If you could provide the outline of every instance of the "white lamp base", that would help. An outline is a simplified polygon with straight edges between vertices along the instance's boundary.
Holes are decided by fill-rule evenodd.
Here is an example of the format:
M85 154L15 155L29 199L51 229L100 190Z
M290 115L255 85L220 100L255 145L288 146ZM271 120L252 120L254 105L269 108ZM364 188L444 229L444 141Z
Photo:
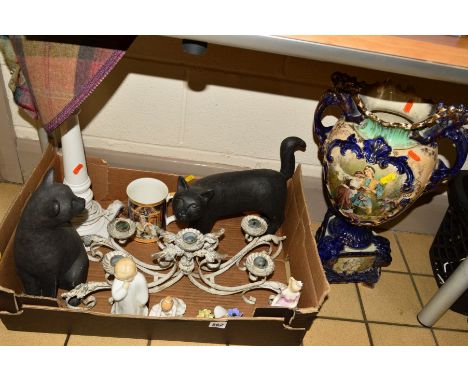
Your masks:
M64 172L64 184L68 185L76 196L85 199L86 204L85 211L76 218L71 221L81 237L87 236L98 235L106 238L110 238L107 229L108 223L114 219L123 206L123 203L117 200L111 203L108 208L104 210L99 203L93 200L93 193L91 189L91 181L88 174L84 149L77 113L69 118L61 127L62 139L62 148Z
M80 236L97 235L107 238L110 238L107 229L109 222L116 218L117 215L124 205L121 201L116 200L109 205L107 209L104 210L98 202L92 199L89 204L87 204L85 211L76 218L72 220L72 224L76 229Z

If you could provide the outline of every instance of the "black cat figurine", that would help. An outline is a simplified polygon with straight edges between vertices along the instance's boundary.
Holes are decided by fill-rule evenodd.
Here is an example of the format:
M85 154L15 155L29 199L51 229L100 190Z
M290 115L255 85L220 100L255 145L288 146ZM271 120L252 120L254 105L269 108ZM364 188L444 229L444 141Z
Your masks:
M89 263L85 248L78 233L71 225L70 220L79 214L85 209L85 200L74 195L70 187L63 184L54 182L54 170L50 169L46 174L41 184L31 197L24 209L17 228L14 246L14 253L16 268L22 282L26 294L39 296L56 297L58 287L69 291L81 283L86 282Z
M305 151L306 143L298 137L287 137L281 144L280 152L281 164L280 172L267 169L259 169L221 173L205 177L196 181L190 187L183 177L179 177L177 190L173 200L173 208L176 218L190 227L197 229L203 233L209 233L217 219L224 217L239 215L246 212L255 211L259 212L269 225L266 233L272 234L278 229L284 220L284 211L287 193L287 181L293 174L295 170L295 150Z

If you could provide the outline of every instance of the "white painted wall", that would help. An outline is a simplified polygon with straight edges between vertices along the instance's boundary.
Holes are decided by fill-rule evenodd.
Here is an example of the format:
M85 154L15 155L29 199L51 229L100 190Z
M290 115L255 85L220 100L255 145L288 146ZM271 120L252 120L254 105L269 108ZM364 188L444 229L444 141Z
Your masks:
M468 86L453 84L329 63L214 45L210 45L204 56L193 56L183 53L180 40L173 38L152 36L139 36L125 56L92 95L83 104L80 118L86 148L111 150L157 157L196 161L203 163L249 167L279 169L279 146L283 138L290 135L302 137L308 144L308 152L296 154L297 162L302 163L305 176L320 178L321 173L316 144L312 137L312 123L314 111L320 96L330 85L330 75L339 69L366 81L375 81L393 77L398 83L410 84L427 97L448 102L467 103ZM10 92L8 92L17 137L39 145L33 122L13 103ZM8 70L2 61L1 66L5 80L9 79Z
M467 98L467 86L457 85L322 62L214 45L210 45L205 56L192 56L182 52L180 40L166 37L140 36L114 70L82 106L81 119L85 146L161 157L185 159L211 163L251 167L268 167L277 169L279 165L279 146L282 139L289 135L301 136L308 144L307 153L297 153L297 161L304 164L304 175L320 177L320 167L317 155L317 147L312 138L312 122L314 110L321 93L329 87L331 73L340 70L370 81L391 77L402 83L411 84L430 98L459 101ZM9 93L15 132L20 139L38 140L34 124L13 102ZM9 78L8 70L2 61L1 65L5 80Z

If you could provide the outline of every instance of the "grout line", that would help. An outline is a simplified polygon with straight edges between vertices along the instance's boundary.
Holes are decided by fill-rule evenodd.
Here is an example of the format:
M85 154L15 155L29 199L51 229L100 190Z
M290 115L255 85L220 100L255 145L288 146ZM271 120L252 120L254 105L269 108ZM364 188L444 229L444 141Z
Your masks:
M430 277L434 279L434 275L432 274L427 274L419 273L411 272L412 275L415 276Z
M347 318L336 317L330 316L317 316L317 319L323 319L341 321L348 321L352 322L365 323L365 321L363 320Z
M367 321L355 319L349 319L337 317L325 316L319 316L318 319L323 319L339 321L344 321L361 323L378 324L393 326L407 327L431 330L431 328L428 328L421 325L413 324L408 324L392 322L379 321L369 320ZM468 333L468 330L439 327L436 327L435 330L440 330L456 332Z
M396 242L401 254L406 268L407 268L407 272L405 273L411 273L411 270L408 263L406 258L402 247L397 234L393 231L392 230L393 237L395 241Z
M381 272L383 273L387 273L402 274L409 275L409 272L401 271L391 270L387 270L383 268L381 268Z
M71 333L67 333L67 335L63 346L68 346L68 343L71 336Z
M431 278L435 277L434 276L430 274L417 273L411 272L402 271L392 270L387 270L383 268L381 268L381 272L386 273L402 274L409 275L410 273L415 276L433 277Z
M414 275L412 274L408 263L404 254L404 252L401 244L399 240L398 235L395 235L395 237L396 241L401 253L406 266L409 271L409 276L421 306L421 310L423 308L425 304L424 304L421 296L418 290L417 285L415 281ZM438 341L435 335L434 331L431 326L430 330L434 340L437 346L438 346Z
M359 284L355 283L355 286L358 297L359 302L364 321L366 328L367 333L370 344L370 346L374 346L374 345L370 329L365 312L364 306L361 295L359 289L358 285Z

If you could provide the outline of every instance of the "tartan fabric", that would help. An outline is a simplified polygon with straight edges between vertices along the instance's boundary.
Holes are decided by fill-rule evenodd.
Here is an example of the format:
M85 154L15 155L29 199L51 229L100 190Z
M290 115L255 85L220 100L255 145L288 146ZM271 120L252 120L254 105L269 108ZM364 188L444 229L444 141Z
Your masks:
M51 132L63 123L97 87L123 56L133 40L133 37L121 36L31 36L10 36L10 41L16 55L16 59L23 77L27 86L19 87L20 82L17 83L15 100L19 106L36 113L46 131Z
M23 108L29 116L35 119L39 119L39 117L27 83L21 70L17 62L15 53L12 46L11 42L7 36L0 36L0 49L4 55L6 64L10 70L11 76L8 85L13 94L13 98L16 104Z

